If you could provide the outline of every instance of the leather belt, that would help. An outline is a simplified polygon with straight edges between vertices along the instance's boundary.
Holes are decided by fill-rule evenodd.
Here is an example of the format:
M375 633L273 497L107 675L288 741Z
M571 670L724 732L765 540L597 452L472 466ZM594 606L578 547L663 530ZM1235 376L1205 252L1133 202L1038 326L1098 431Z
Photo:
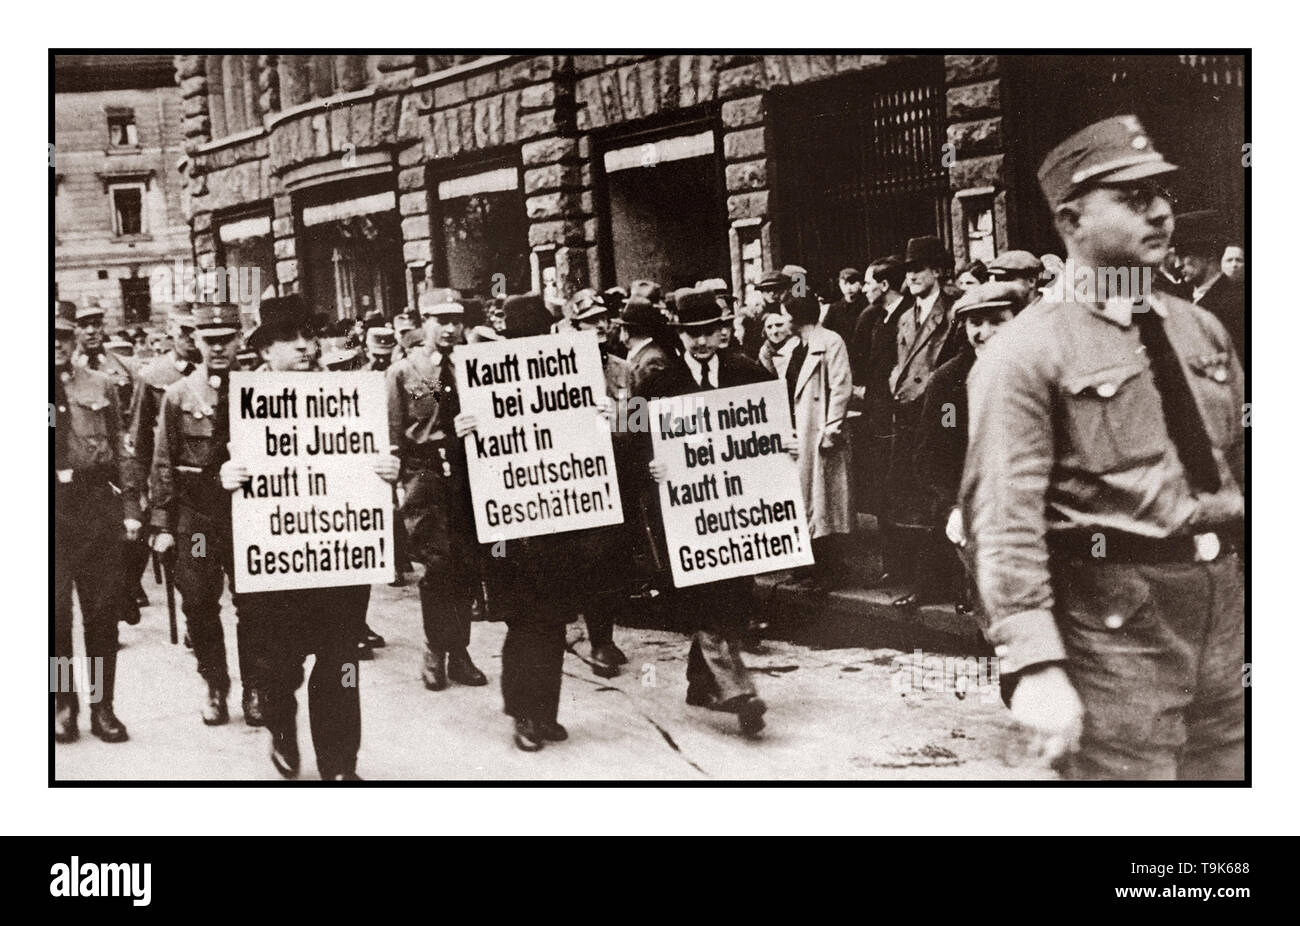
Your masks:
M1241 549L1240 533L1235 529L1225 528L1191 535L1183 535L1166 538L1152 538L1118 531L1086 530L1049 533L1048 544L1050 552L1079 559L1106 562L1144 564L1210 562Z

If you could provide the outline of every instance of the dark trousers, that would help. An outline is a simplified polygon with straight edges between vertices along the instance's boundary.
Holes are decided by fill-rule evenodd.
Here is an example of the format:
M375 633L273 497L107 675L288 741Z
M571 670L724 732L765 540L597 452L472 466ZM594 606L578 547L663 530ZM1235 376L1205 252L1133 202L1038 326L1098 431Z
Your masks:
M228 692L230 684L223 627L220 618L220 599L228 576L233 587L233 566L230 524L183 506L178 513L176 534L175 584L181 596L186 625L200 676L211 686ZM245 690L257 688L265 671L265 642L260 639L258 622L245 620L241 594L233 593L232 598L237 617L237 650L241 682Z
M679 589L675 594L677 603L695 627L687 667L688 688L691 693L711 699L714 709L733 712L747 699L756 696L757 692L742 659L739 642L754 606L752 577L744 577Z
M142 580L150 562L150 550L147 540L143 539L136 541L124 541L122 545L123 571L123 587L130 600L134 601L135 596L142 586Z
M1067 652L1066 670L1086 710L1080 749L1069 757L1064 772L1071 779L1243 780L1244 776L1245 669L1244 660L1244 577L1238 557L1228 554L1211 563L1133 564L1054 556L1052 566L1057 621Z
M478 586L477 542L467 480L442 474L440 470L415 468L405 474L403 484L407 497L400 513L409 535L410 555L426 567L419 586L426 645L435 652L447 652L464 649L470 641L471 607Z
M621 603L626 601L626 593L619 591L602 591L587 595L580 606L586 624L589 642L593 647L612 643L617 610Z
M502 655L501 681L504 712L513 717L544 722L555 722L558 714L567 626L559 619L554 620L538 619L541 615L521 616L509 620Z
M75 589L81 609L86 656L101 660L99 702L111 706L114 696L120 596L122 517L122 502L106 482L79 484L75 482L55 485L54 619L55 627L55 656L63 661L73 656L73 593ZM55 695L56 703L78 710L77 688L70 664L64 663L67 683Z
M955 600L961 589L960 563L950 542L940 529L917 527L900 527L891 525L890 536L891 557L895 559L893 573L906 584L912 586L921 599L934 602Z
M274 733L294 729L297 713L297 692L304 680L306 656L316 656L307 686L310 727L318 768L322 777L355 772L361 734L359 671L355 642L364 621L370 595L369 585L249 594L242 597L246 619L261 626L267 649L267 672L262 686L267 726Z
M411 543L404 519L398 516L394 522L395 567L399 577L402 573L411 571L412 559L410 549Z

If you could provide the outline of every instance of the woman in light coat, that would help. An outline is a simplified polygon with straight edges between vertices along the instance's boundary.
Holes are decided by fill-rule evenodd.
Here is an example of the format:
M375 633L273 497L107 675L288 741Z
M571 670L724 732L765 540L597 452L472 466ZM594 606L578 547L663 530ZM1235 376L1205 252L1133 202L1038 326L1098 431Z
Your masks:
M846 418L853 385L847 349L841 336L819 325L819 304L812 297L787 297L785 307L799 341L784 372L798 441L800 478L816 562L799 583L813 591L824 591L834 586L841 576L844 537L851 531L853 522L850 493L850 447Z

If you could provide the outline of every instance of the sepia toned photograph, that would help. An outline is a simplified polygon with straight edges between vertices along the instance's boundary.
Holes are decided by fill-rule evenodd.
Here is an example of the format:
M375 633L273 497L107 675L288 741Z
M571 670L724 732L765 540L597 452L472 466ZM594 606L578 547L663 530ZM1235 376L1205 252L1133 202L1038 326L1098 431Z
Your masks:
M192 53L51 48L51 255L49 784L543 783L1016 784L1061 788L1105 782L1249 785L1248 450L1250 412L1249 51L803 53L799 52Z

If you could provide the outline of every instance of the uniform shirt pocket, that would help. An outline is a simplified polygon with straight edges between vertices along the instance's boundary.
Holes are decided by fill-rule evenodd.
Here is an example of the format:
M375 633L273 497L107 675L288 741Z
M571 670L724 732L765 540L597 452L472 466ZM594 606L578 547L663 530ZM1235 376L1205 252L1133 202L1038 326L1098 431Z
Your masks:
M72 432L82 451L82 465L95 465L109 462L111 458L109 443L107 413L109 402L106 397L86 395L69 396L68 405L71 417Z
M213 452L213 439L215 432L215 423L212 415L208 410L195 406L181 408L180 428L183 440L182 452L183 456L182 465L205 467L210 463Z
M414 418L425 419L431 418L435 414L438 404L437 398L432 388L422 382L409 382L405 384L408 404Z
M1165 434L1159 397L1150 369L1144 363L1130 362L1071 376L1065 380L1065 414L1072 455L1079 468L1094 473L1116 472L1161 457L1165 450Z
M1244 440L1244 426L1242 422L1242 410L1237 407L1233 392L1231 361L1229 353L1224 352L1189 358L1188 367L1194 375L1188 378L1199 405L1211 440L1215 447L1225 450L1234 447Z

